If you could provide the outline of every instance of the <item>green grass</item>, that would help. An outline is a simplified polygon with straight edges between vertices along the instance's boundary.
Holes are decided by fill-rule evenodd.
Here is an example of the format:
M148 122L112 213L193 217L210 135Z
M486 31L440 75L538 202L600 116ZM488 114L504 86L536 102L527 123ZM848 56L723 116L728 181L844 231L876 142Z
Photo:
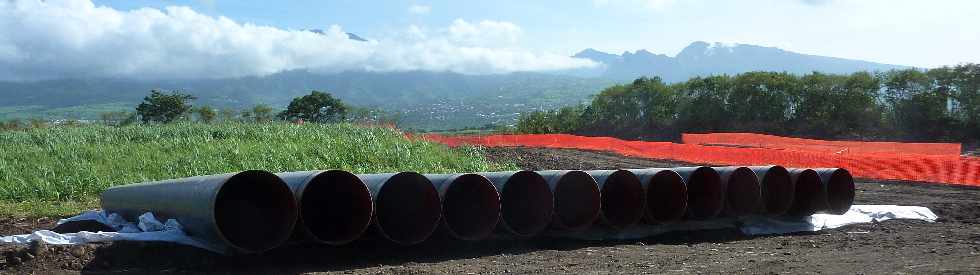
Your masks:
M514 165L500 165L488 162L476 148L451 149L435 143L406 139L400 131L384 128L368 128L345 124L321 125L315 124L297 125L281 123L263 124L183 124L117 127L98 126L60 127L0 132L0 216L61 216L74 214L80 210L97 207L98 194L110 186L149 181L257 169L274 172L322 169L342 169L357 173L408 171L439 173L515 169Z

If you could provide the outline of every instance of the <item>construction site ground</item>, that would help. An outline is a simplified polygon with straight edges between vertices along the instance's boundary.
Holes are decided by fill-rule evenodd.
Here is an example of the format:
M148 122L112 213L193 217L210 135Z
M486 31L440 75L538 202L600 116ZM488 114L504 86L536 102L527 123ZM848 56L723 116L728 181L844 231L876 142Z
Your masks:
M377 240L364 240L340 247L308 245L292 245L258 255L220 256L200 249L170 244L120 242L72 246L32 245L28 246L0 245L0 272L17 274L36 273L118 272L213 272L291 273L418 274L569 273L579 274L638 273L905 273L980 273L980 188L919 183L884 182L859 179L855 204L889 204L927 206L940 217L936 223L897 220L849 226L820 232L748 237L735 229L677 232L646 239L623 241L585 241L561 239L491 240L472 243L452 241L437 237L417 246L401 247ZM604 169L675 166L684 164L667 161L632 158L601 152L559 149L513 148L488 148L485 155L492 160L515 162L524 169ZM23 219L0 217L0 235L22 234L53 227L57 218Z

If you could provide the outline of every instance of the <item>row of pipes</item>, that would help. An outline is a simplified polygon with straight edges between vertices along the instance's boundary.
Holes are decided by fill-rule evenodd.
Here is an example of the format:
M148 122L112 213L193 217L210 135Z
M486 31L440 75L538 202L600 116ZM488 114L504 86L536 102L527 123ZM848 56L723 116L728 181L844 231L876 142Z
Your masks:
M789 169L778 166L753 167L693 167L582 171L576 170L491 172L452 174L422 174L411 172L380 174L355 174L340 170L271 173L257 170L111 187L101 195L102 208L108 213L117 213L130 220L146 212L152 212L158 217L176 219L190 236L243 253L258 253L277 247L291 240L305 240L334 245L340 245L359 239L372 224L379 235L398 244L411 245L424 241L440 228L453 238L472 241L487 238L495 231L522 238L533 237L545 231L572 232L585 230L594 224L614 229L623 229L639 223L652 224L740 215L805 216L817 213L844 214L854 200L854 182L849 172L841 168Z

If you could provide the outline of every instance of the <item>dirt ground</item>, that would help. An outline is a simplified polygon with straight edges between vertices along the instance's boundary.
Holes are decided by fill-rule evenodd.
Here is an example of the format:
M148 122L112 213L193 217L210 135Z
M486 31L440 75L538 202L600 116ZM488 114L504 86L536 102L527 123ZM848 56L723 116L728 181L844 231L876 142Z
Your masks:
M21 246L0 245L0 273L149 272L211 272L400 274L581 273L596 274L619 273L877 273L980 273L980 189L916 183L860 181L855 204L895 204L927 206L940 216L939 222L895 221L851 226L814 233L767 236L746 236L733 229L674 233L641 240L614 242L598 242L557 239L539 239L527 241L488 241L465 243L436 238L418 246L398 247L381 241L363 240L344 247L294 246L277 249L261 255L237 256L218 256L198 249L167 244L111 243L72 247L43 245ZM606 153L571 150L516 148L487 149L488 158L516 162L525 169L600 169L669 166L677 163L624 157ZM20 220L0 218L0 235L27 233L36 228L52 228L54 219Z

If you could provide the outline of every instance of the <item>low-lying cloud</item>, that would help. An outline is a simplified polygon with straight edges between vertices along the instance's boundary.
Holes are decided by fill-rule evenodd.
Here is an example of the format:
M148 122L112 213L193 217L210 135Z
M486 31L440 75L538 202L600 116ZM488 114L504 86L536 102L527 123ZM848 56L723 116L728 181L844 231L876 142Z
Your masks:
M331 26L321 33L299 30L289 30L240 22L224 17L213 17L199 13L187 7L147 8L125 11L95 5L89 0L15 0L0 2L0 80L26 80L62 78L111 77L150 79L173 78L216 78L266 75L286 70L303 69L328 72L351 70L386 71L415 70L450 71L471 74L482 74L566 69L594 66L593 62L550 53L533 52L517 46L522 30L514 23L495 21L468 22L461 19L444 28L429 29L412 25L401 34L378 38L365 42L351 40L340 26Z

